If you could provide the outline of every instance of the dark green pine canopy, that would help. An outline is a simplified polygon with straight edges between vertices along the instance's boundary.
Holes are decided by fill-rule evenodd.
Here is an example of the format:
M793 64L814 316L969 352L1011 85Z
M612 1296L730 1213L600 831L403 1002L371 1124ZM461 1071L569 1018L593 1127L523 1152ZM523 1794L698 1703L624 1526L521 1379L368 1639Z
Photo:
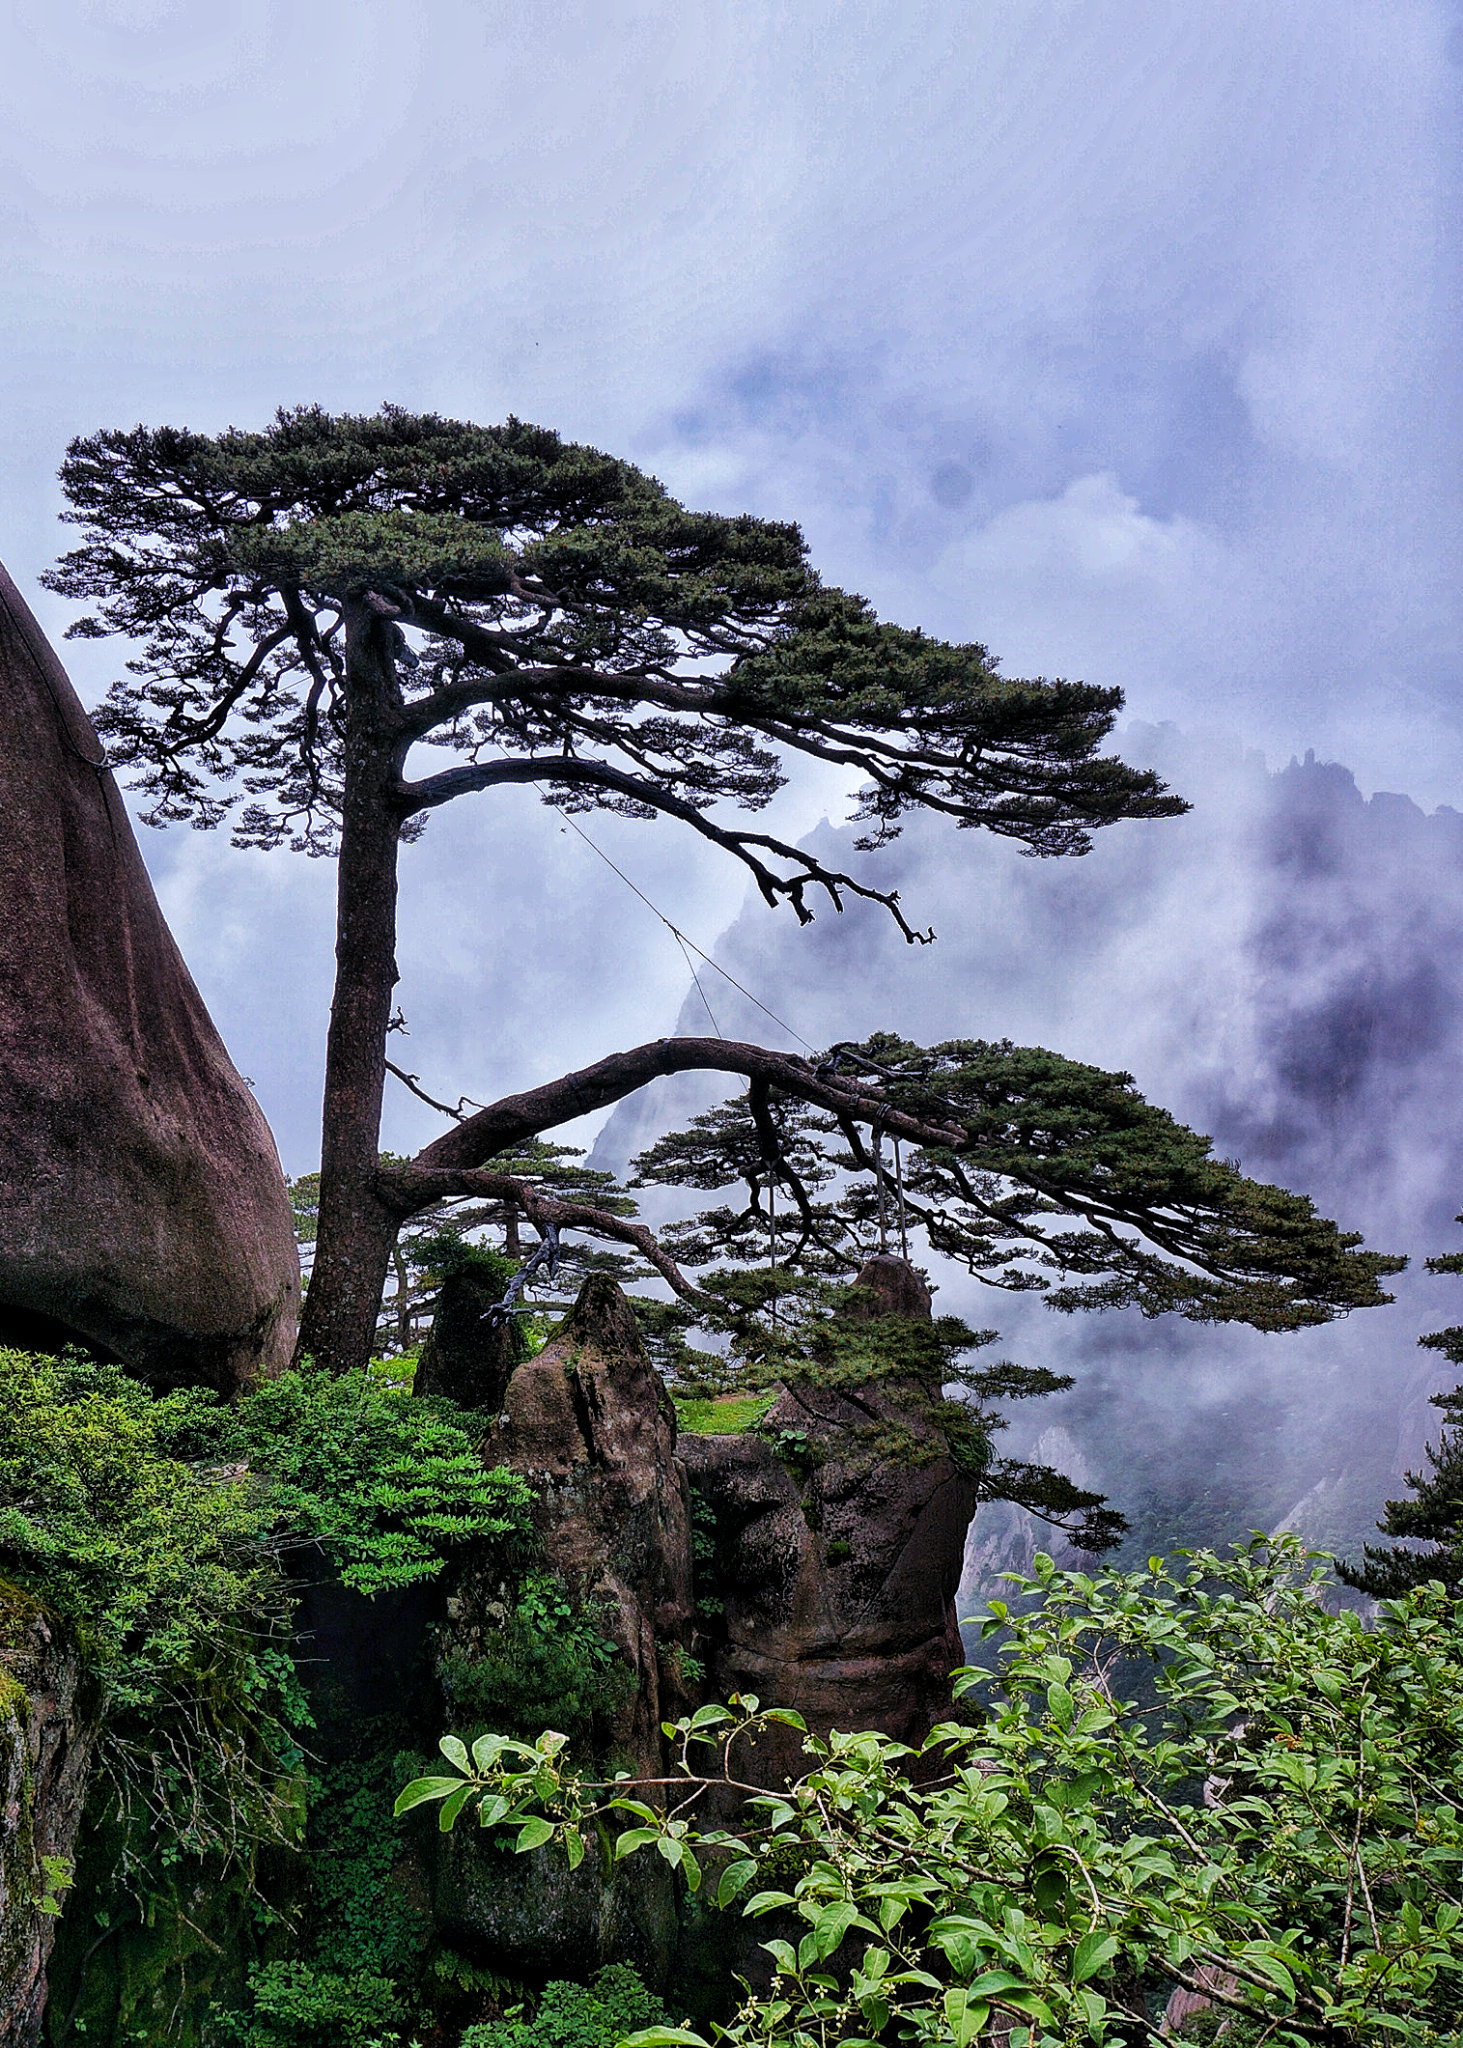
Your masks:
M872 1247L880 1208L887 1239L899 1213L930 1247L997 1288L1042 1291L1055 1309L1126 1307L1205 1322L1240 1321L1262 1330L1305 1328L1390 1299L1379 1280L1404 1268L1406 1259L1361 1249L1361 1238L1318 1214L1309 1198L1253 1180L1213 1154L1211 1143L1144 1099L1127 1073L1105 1071L1038 1048L957 1039L925 1049L888 1034L836 1048L799 1084L796 1061L785 1062L790 1087L757 1080L739 1105L712 1112L649 1148L636 1162L637 1181L712 1190L743 1184L750 1199L740 1211L720 1207L661 1234L690 1265L767 1257L770 1188L783 1188L780 1260L826 1274L851 1271ZM889 1139L906 1144L896 1188Z
M1381 1533L1402 1540L1392 1545L1365 1545L1361 1565L1340 1565L1341 1578L1377 1598L1400 1598L1420 1586L1439 1581L1454 1600L1463 1596L1463 1385L1430 1396L1443 1418L1436 1445L1425 1445L1426 1471L1404 1473L1412 1497L1386 1502L1384 1519L1377 1525ZM1455 1325L1425 1334L1417 1340L1423 1348L1439 1351L1454 1366L1463 1366L1463 1326ZM1463 1254L1451 1253L1427 1260L1429 1272L1463 1275Z
M484 428L389 407L370 417L332 417L314 406L280 412L268 430L207 436L166 428L100 432L72 443L61 477L84 542L49 576L49 587L92 606L73 634L127 633L141 648L96 719L118 762L137 769L157 821L231 822L241 842L333 851L356 678L347 661L347 614L361 604L392 623L400 680L392 802L407 831L456 794L532 781L558 806L676 817L745 862L769 903L786 897L806 920L811 887L884 901L913 938L895 899L772 837L709 816L723 801L756 812L783 783L788 752L847 766L860 783L865 847L887 840L913 805L1012 837L1037 856L1084 852L1092 829L1122 818L1172 816L1186 807L1149 772L1099 754L1122 701L1120 691L1061 681L1006 679L982 645L951 645L879 621L863 599L820 583L795 524L690 512L636 467L517 420ZM462 764L411 776L410 750L423 740L461 753Z

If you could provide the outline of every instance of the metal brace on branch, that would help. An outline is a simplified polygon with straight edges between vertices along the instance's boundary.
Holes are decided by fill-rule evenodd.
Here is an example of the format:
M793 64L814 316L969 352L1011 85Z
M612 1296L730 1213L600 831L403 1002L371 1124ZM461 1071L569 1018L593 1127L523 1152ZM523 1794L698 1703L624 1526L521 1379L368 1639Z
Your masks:
M515 1314L532 1312L527 1305L520 1305L518 1298L530 1277L541 1267L546 1267L549 1280L556 1278L560 1255L560 1242L557 1226L546 1220L536 1226L543 1232L539 1244L511 1279L502 1299L484 1311L482 1319L492 1328L503 1327Z

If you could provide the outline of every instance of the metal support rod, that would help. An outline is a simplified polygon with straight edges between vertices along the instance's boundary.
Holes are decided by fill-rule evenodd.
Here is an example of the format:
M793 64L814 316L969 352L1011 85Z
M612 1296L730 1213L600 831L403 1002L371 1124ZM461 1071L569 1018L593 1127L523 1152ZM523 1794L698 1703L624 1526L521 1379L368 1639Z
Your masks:
M909 1254L902 1174L900 1140L897 1133L893 1136L893 1153L895 1168L899 1236L901 1248L901 1256L908 1262Z
M887 1230L885 1180L882 1156L882 1145L883 1133L881 1124L876 1121L872 1127L873 1149L877 1196L877 1209L880 1253L887 1253Z

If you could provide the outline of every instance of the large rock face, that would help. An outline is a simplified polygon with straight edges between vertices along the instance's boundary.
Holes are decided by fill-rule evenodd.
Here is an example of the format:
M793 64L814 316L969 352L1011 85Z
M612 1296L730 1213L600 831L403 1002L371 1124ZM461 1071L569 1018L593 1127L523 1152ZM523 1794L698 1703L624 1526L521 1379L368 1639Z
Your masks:
M680 1448L696 1495L715 1522L714 1594L723 1603L707 1675L710 1696L725 1699L731 1691L755 1693L764 1704L795 1707L815 1732L872 1728L915 1744L951 1709L950 1673L965 1661L954 1603L976 1491L909 1390L887 1382L858 1389L857 1399L823 1388L793 1387L782 1394L756 1435L684 1438ZM930 1298L917 1274L900 1259L869 1260L857 1282L872 1315L930 1315ZM778 1733L759 1748L758 1772L774 1777L803 1767L798 1738ZM880 1440L900 1447L889 1457Z
M102 750L59 662L9 577L0 569L0 1065L0 1340L38 1345L80 1338L162 1384L199 1380L227 1389L288 1360L299 1314L299 1268L286 1192L268 1126L225 1052L162 917Z
M87 1698L77 1654L54 1636L38 1604L8 1584L0 1583L0 2043L5 2048L32 2048L39 2041L47 1993L46 1968L58 1924L56 1913L43 1910L43 1901L60 1902L73 1865L90 1761L99 1727L94 1702Z

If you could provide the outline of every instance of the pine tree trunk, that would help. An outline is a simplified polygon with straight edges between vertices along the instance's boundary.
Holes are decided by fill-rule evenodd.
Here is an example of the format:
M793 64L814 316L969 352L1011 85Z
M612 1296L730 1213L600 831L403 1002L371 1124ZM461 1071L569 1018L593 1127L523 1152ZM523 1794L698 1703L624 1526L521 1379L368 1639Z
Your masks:
M389 1261L402 1219L377 1193L380 1125L385 1075L385 1042L396 980L395 927L400 816L395 794L398 771L397 717L401 703L383 621L364 608L347 619L349 722L345 750L338 885L337 968L327 1048L317 1243L296 1353L335 1373L364 1366L371 1358Z

